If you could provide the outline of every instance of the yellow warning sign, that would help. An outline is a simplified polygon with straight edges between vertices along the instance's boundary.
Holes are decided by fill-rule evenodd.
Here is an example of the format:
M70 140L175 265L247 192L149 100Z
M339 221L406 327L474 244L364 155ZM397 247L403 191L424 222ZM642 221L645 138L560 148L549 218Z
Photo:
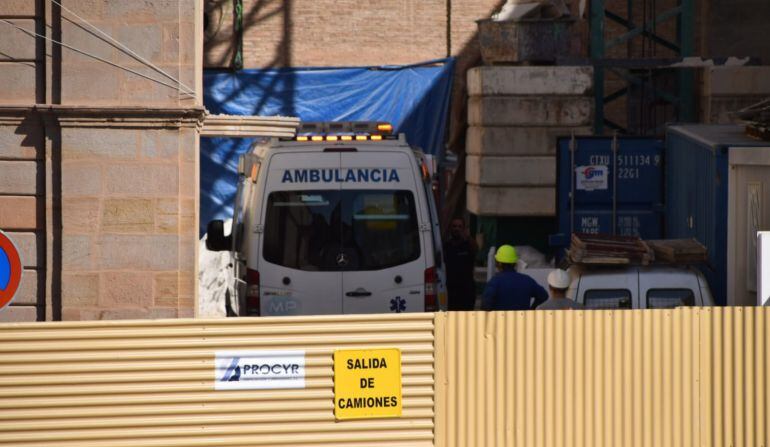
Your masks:
M377 349L375 350L337 350L334 354L334 371L335 415L336 419L350 419L373 418L400 417L402 413L401 362L400 349Z

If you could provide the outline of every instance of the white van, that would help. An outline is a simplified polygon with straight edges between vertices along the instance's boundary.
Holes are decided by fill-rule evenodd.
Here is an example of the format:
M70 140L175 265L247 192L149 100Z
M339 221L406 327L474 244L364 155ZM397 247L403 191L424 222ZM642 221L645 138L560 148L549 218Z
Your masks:
M385 123L305 123L292 140L272 139L268 144L255 145L240 161L238 190L234 212L233 236L224 236L222 221L211 221L208 227L207 248L216 251L231 250L234 261L234 288L239 315L307 315L436 311L444 300L442 258L438 218L431 190L431 178L425 156L406 142L404 135L389 135L390 125Z
M632 308L637 309L670 308L681 306L714 306L714 301L707 282L703 275L694 267L654 265L652 266L635 266L619 268L600 267L592 268L574 266L569 269L572 280L567 296L582 304L588 309L601 309Z

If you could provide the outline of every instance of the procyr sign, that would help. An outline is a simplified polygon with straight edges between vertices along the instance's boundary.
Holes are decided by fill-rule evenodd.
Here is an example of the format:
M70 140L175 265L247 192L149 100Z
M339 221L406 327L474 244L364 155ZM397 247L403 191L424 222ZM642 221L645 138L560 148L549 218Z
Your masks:
M334 357L335 419L349 419L399 417L402 413L401 354L399 349L377 349L373 350L336 350Z

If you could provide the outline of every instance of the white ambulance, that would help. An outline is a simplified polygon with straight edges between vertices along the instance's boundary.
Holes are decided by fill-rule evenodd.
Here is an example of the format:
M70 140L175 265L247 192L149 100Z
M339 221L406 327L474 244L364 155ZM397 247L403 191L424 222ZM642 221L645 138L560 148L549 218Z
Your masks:
M349 123L304 123L295 138L289 140L275 139L256 145L240 159L238 188L231 235L225 237L222 220L213 221L208 224L207 248L214 251L231 250L233 258L234 293L238 316L306 315L437 311L445 302L441 241L428 161L420 151L409 146L403 135L391 135L392 125L385 123L353 122Z

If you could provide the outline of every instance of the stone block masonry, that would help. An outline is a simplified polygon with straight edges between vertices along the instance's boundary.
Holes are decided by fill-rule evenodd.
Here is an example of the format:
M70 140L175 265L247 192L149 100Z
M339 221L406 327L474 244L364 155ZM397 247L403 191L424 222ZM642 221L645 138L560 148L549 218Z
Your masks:
M204 119L202 83L203 1L193 0L86 0L55 2L40 0L0 0L0 15L12 23L0 26L0 176L0 227L18 243L25 268L19 295L11 308L0 312L0 320L68 320L194 316L198 205L198 134ZM82 18L122 44L139 57L132 57L78 19ZM61 47L31 36L13 26L51 36L64 43ZM139 59L145 59L163 71L163 75Z
M486 66L472 68L468 74L468 119L470 126L466 138L467 156L466 160L467 210L479 216L552 217L556 215L556 179L557 141L559 137L590 134L594 116L592 90L593 71L591 67L546 66L540 67Z
M44 163L42 155L43 139L39 124L23 116L10 117L0 115L0 227L16 246L19 252L23 268L21 282L17 294L9 308L0 311L0 321L35 321L38 316L38 307L41 303L43 287L40 282L44 279L44 236L38 231L45 217L42 212L43 200L40 193L45 182Z
M183 246L188 243L194 247L197 239L197 173L182 147L198 148L196 126L182 124L175 128L144 124L97 125L79 122L61 128L62 154L62 319L102 319L172 317L194 314L194 286L181 283L195 280L195 252Z

